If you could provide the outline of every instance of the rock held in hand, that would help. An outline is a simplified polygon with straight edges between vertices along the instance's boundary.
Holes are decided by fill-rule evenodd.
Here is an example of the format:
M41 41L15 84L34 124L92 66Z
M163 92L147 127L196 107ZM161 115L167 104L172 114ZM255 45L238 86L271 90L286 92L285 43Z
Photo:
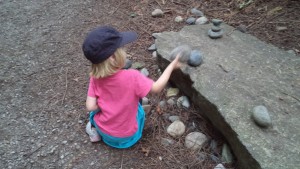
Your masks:
M170 58L172 60L174 60L179 53L180 55L179 61L183 63L186 63L189 59L191 52L191 48L187 45L182 45L180 46L179 46L175 48L171 51Z

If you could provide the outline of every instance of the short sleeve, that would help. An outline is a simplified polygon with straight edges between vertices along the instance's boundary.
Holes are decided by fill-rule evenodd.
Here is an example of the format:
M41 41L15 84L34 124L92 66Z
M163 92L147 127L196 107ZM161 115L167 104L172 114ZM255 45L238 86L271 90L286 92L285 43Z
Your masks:
M91 97L96 97L95 90L95 84L94 86L95 83L93 78L91 76L90 79L89 84L88 91L87 95Z
M153 84L153 80L140 73L139 71L136 71L135 78L135 90L136 94L139 98L143 98L144 97L149 93L151 89Z

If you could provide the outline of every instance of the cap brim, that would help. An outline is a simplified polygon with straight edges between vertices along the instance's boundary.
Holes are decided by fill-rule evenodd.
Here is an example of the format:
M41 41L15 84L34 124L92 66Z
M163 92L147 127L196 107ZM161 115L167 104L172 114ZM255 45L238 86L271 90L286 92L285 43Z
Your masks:
M121 36L122 36L122 40L120 46L123 46L136 40L137 40L137 38L138 36L136 32L130 31L126 31L128 32L120 32Z

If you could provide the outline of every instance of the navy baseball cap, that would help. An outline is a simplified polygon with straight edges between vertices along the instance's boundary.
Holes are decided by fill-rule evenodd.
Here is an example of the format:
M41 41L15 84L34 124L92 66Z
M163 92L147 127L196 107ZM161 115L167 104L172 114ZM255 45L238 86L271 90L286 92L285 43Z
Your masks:
M86 58L92 62L93 64L97 64L102 62L104 61L112 55L113 55L116 50L121 47L127 44L136 40L138 36L136 32L131 31L125 32L120 32L113 28L114 27L107 26L103 26L95 29L90 32L87 36L83 43L82 48L84 54Z

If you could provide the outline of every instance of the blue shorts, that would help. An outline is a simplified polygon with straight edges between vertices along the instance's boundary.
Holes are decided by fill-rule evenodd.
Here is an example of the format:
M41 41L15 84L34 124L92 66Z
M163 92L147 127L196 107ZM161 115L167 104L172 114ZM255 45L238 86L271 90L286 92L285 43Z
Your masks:
M95 113L96 114L102 111L101 110L91 111L90 114L90 121L93 126L95 126L95 127L97 131L100 135L103 141L103 142L112 147L123 149L121 148L128 148L134 145L142 136L142 132L144 127L145 117L145 113L140 103L138 106L137 118L138 128L138 129L136 133L132 136L121 138L108 135L102 132L96 124L94 120Z

